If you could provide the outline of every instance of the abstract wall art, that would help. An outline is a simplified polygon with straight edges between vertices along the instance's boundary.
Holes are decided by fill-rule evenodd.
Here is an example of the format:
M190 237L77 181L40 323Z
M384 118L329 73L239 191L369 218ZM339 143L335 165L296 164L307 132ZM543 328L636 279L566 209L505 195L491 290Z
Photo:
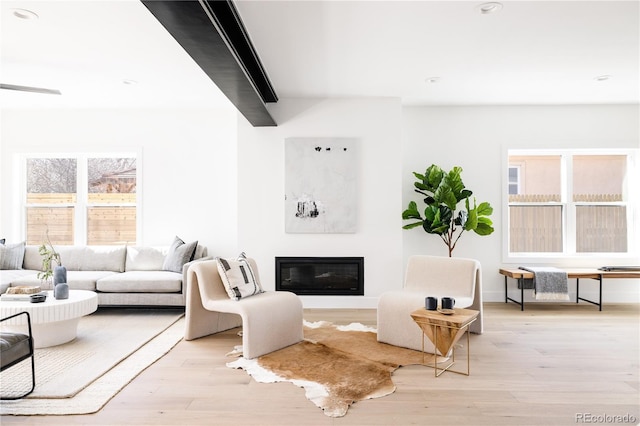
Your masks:
M357 168L356 138L286 138L285 143L285 233L355 233L357 213Z

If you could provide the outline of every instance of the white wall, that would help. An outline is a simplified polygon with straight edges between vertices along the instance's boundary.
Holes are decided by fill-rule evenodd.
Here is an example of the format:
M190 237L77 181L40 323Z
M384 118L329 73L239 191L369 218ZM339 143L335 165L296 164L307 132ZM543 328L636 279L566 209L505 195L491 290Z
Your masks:
M265 288L274 289L274 257L279 256L365 256L365 297L331 297L309 296L303 298L306 307L376 307L378 294L388 289L400 288L407 256L416 253L447 255L446 247L438 238L416 229L402 230L401 212L412 197L413 171L422 171L433 162L443 167L463 166L463 179L481 201L489 201L494 207L495 234L484 237L465 233L454 252L454 256L477 258L483 265L484 295L487 301L504 301L504 280L497 272L502 263L502 174L507 148L639 147L639 106L479 107L402 107L397 99L283 99L269 108L280 126L254 129L233 109L124 110L3 110L0 119L0 238L20 239L19 216L13 164L16 153L32 152L138 150L142 151L143 182L142 245L166 245L177 234L186 240L199 239L213 255L232 256L243 250L258 260ZM353 137L359 139L358 230L353 234L285 234L284 227L284 139L290 137ZM640 302L637 280L605 280L604 302Z
M466 186L473 191L479 201L489 201L495 209L492 218L496 230L492 235L482 237L472 233L464 233L454 251L454 256L476 258L482 263L485 301L504 301L504 279L497 271L502 264L503 218L503 184L502 177L505 172L507 149L570 148L640 148L639 109L637 105L621 106L533 106L475 107L403 107L403 179L402 202L403 208L414 198L412 171L424 171L430 164L434 163L448 170L454 166L461 166L463 180ZM403 230L403 261L411 254L430 254L447 256L446 246L437 236L429 235L419 229ZM605 280L604 302L640 302L638 280ZM581 295L596 298L597 290L595 280L592 285L586 282L581 286ZM640 264L640 259L629 259L631 264ZM570 291L575 292L575 284L570 283ZM595 258L595 266L602 266Z
M401 107L398 99L335 100L283 99L269 109L279 125L272 128L254 128L245 123L239 123L239 239L241 249L257 260L263 285L272 290L275 286L275 256L364 256L365 268L365 296L302 296L304 307L377 307L377 295L388 289L401 288L402 283L401 198ZM358 139L358 169L357 232L352 234L287 234L284 230L284 139L291 137L352 137Z
M24 238L20 233L20 207L15 162L16 155L21 153L90 152L141 151L142 183L138 187L142 194L141 215L142 236L139 245L169 245L176 234L186 241L198 240L209 248L210 253L226 252L237 248L237 120L243 120L232 107L216 109L116 109L49 109L45 110L19 109L2 111L0 139L1 210L0 234L12 241Z

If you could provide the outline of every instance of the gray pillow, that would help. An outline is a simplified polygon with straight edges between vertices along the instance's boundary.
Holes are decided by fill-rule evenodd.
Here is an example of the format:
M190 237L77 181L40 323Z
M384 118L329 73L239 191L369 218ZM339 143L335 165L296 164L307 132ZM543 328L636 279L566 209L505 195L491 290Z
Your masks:
M26 242L24 242L8 245L0 244L0 270L17 270L22 269L24 259L25 249Z
M176 236L168 251L163 263L163 270L182 273L182 269L185 263L189 262L193 259L198 242L196 241L186 244L183 240Z

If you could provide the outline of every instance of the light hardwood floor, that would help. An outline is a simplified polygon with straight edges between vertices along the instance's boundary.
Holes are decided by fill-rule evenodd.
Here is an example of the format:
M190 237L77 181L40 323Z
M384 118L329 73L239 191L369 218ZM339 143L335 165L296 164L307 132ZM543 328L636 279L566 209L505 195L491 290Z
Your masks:
M418 366L402 367L392 375L398 390L389 396L355 403L343 418L329 418L305 398L302 389L288 383L258 384L243 371L227 368L225 354L240 343L237 330L178 344L171 352L142 373L96 414L76 416L1 417L0 424L5 425L338 425L574 425L584 423L587 416L631 416L640 423L639 372L640 304L605 305L602 312L587 304L530 304L523 313L515 304L487 303L485 307L485 334L471 336L471 373L470 377L448 373L434 379L432 368ZM326 320L341 324L357 322L375 326L375 310L332 310L305 310L305 320Z

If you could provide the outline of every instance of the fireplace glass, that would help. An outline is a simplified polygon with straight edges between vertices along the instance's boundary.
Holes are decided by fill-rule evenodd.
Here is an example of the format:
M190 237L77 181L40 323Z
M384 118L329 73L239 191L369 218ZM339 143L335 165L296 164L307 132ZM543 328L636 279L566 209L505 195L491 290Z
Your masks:
M364 295L364 257L276 257L276 291L290 291L299 295Z

